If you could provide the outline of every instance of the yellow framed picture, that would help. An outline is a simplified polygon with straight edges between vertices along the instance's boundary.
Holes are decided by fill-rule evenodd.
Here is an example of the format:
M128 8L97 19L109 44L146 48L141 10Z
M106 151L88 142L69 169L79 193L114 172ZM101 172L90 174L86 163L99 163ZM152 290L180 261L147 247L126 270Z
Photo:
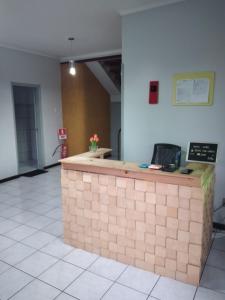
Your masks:
M215 73L213 72L196 72L192 73L187 73L175 74L173 77L173 97L172 99L173 105L182 106L208 106L213 104L214 91L214 87Z

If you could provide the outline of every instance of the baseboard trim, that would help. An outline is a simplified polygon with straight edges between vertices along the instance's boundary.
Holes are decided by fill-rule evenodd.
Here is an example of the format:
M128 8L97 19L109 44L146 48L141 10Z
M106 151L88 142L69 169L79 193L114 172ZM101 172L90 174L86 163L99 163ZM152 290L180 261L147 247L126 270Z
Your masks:
M225 224L214 222L213 223L213 228L221 230L225 230Z
M16 179L17 179L22 175L17 175L9 177L8 177L0 180L0 185L2 183Z
M25 174L27 173L25 173L23 174L15 175L13 176L1 179L0 180L0 184L3 183L13 180L17 179ZM50 165L45 166L43 169L47 169L57 166L61 165L61 163L60 162Z
M47 169L61 165L60 161L59 163L58 161L57 163L45 166L44 169Z

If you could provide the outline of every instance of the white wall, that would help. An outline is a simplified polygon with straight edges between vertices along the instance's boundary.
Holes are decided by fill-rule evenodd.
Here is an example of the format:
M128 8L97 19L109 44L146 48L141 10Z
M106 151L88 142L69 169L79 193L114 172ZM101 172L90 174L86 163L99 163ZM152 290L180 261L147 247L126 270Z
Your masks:
M124 68L124 94L122 106L123 151L125 160L144 162L150 160L154 143L159 142L166 142L180 144L185 151L188 141L200 141L219 142L218 163L216 169L216 183L215 206L220 205L222 199L225 195L225 86L225 39L225 0L189 0L181 3L170 5L123 17L122 48L122 53ZM194 71L215 71L216 75L214 105L210 107L177 107L171 105L172 86L171 81L173 74ZM159 105L148 105L148 85L150 80L160 80Z
M41 91L41 103L42 119L43 137L44 159L44 164L47 165L57 162L58 158L57 156L52 159L52 153L58 142L57 137L57 128L61 126L61 103L60 80L60 66L58 61L48 58L3 48L0 48L0 127L1 133L0 138L1 142L0 151L0 179L12 176L17 174L17 162L16 137L13 102L11 86L12 82L16 83L20 83L40 85Z
M91 61L85 63L98 80L107 92L111 95L115 95L119 94L119 91L112 80L106 72L102 66L99 62L100 61Z

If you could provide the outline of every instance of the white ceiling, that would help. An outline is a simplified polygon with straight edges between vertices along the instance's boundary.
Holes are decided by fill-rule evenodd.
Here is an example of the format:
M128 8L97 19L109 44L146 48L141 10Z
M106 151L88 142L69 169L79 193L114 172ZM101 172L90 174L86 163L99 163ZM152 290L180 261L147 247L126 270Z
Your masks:
M100 55L113 54L119 53L121 48L121 15L135 12L157 6L178 2L183 0L0 0L0 46L23 50L53 57L60 58L72 56L81 58L92 57ZM75 36L72 53L70 50L70 45L66 39L70 36Z

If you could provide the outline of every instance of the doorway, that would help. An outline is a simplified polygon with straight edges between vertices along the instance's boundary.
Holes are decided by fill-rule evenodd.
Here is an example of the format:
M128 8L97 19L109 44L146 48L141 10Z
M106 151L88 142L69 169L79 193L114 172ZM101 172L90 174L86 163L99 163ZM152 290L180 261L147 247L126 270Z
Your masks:
M15 118L16 132L17 148L18 164L18 174L21 174L33 171L42 167L41 159L40 142L40 111L39 86L30 86L14 84L13 83L12 87L14 103Z
M77 75L82 74L82 76L71 76L68 71L68 63L61 64L62 90L62 103L64 127L69 128L71 137L76 135L77 139L73 139L68 138L68 143L70 155L81 153L87 151L89 139L91 135L96 132L100 137L100 147L111 148L112 150L111 159L121 160L121 55L76 61Z

